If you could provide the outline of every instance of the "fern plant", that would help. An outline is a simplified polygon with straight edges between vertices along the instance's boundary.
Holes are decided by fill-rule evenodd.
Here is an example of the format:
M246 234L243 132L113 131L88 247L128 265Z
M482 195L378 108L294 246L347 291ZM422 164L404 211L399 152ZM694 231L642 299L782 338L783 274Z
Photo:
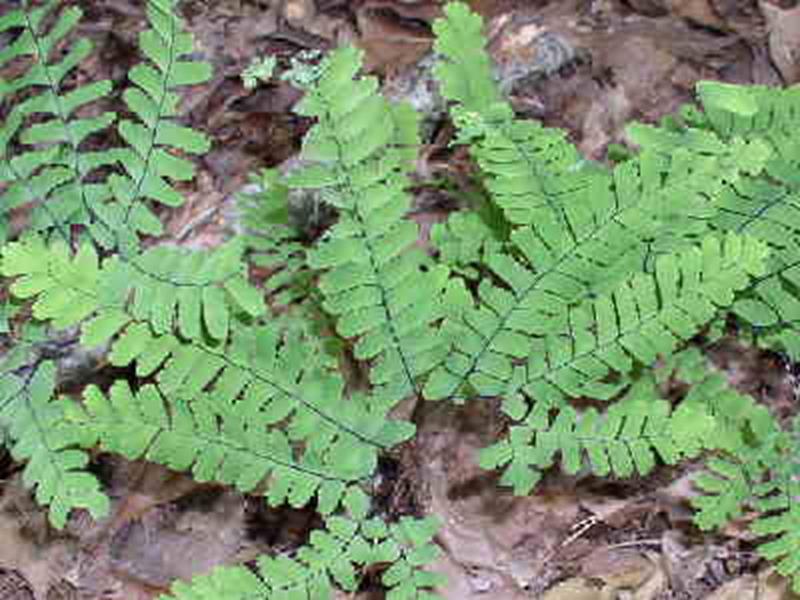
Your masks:
M110 504L88 467L89 450L100 449L190 472L197 480L224 482L276 505L315 506L324 524L292 555L262 556L255 568L225 567L172 588L176 598L331 598L334 587L356 591L365 572L378 572L390 598L432 598L443 579L426 568L437 556L435 515L390 518L371 499L378 458L414 436L414 424L393 416L400 401L478 402L499 396L510 423L506 435L480 454L481 467L502 470L502 482L519 494L532 493L543 471L558 463L567 471L630 477L688 457L708 456L695 518L701 528L720 526L748 509L759 511L752 530L767 537L760 551L800 588L798 485L799 425L783 426L757 401L730 388L722 376L708 369L693 340L722 318L734 318L755 343L799 357L800 251L795 215L798 199L798 91L699 83L699 103L654 126L634 124L628 130L639 149L611 168L583 159L561 131L517 118L497 87L482 36L482 21L463 4L451 3L435 26L438 78L461 144L469 144L492 203L481 212L454 215L431 234L439 252L430 255L414 245L418 227L405 217L411 205L409 172L416 157L418 117L410 106L390 103L379 94L377 79L360 76L361 52L343 47L313 65L298 65L289 76L305 93L296 110L316 123L304 140L301 167L287 174L261 173L263 192L247 200L246 227L265 226L268 235L240 235L212 251L186 251L155 240L163 232L155 205L177 206L184 200L173 184L193 176L187 154L205 152L210 142L179 121L177 88L207 79L209 65L187 58L193 48L171 0L148 0L149 29L139 36L144 61L131 70L123 98L131 118L96 111L113 87L110 81L70 87L69 74L91 51L87 41L69 42L80 10L27 2L0 17L0 30L14 39L0 54L0 67L14 61L28 66L19 77L0 81L4 118L0 131L2 211L27 210L29 228L20 234L5 227L0 267L10 298L3 309L3 334L8 341L0 387L0 427L13 456L26 464L23 477L58 528L77 507L101 518ZM108 362L136 373L103 389L89 384L78 399L62 392L55 361L40 348L51 332L76 327L84 347L109 346ZM288 217L292 193L315 194L337 220L317 241L303 240ZM366 384L349 381L340 366L345 347L369 372ZM691 389L679 402L661 397L659 382L668 376L684 380ZM262 291L250 284L247 268L250 261L276 271ZM311 320L324 313L342 343L329 345ZM573 400L586 397L608 402L607 410L578 410ZM123 146L90 150L113 131Z

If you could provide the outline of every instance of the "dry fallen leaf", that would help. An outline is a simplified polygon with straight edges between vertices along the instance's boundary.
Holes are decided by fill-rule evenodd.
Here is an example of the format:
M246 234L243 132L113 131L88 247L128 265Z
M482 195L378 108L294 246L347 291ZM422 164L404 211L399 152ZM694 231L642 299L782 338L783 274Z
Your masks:
M788 9L783 9L765 0L760 0L759 5L765 18L768 32L769 51L772 61L779 71L786 85L790 85L800 82L800 6Z
M358 7L356 14L360 36L356 44L366 51L365 66L367 70L386 73L395 72L416 63L431 49L433 38L429 25L441 14L441 7L434 3L403 3L386 0L367 0Z
M759 573L757 577L747 574L725 583L703 600L800 600L800 596L792 591L787 579L777 574L771 567Z
M666 0L665 4L669 12L673 14L707 27L720 30L725 30L726 26L709 3L709 0Z
M5 600L36 600L33 591L29 583L19 571L10 569L0 568L0 599Z

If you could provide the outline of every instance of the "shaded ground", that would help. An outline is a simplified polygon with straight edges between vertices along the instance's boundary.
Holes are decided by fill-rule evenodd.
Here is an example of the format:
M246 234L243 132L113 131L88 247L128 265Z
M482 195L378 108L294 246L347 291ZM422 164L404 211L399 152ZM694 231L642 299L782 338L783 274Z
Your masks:
M450 600L540 598L554 600L791 598L784 585L753 552L753 541L746 531L747 516L714 534L701 534L691 523L689 478L698 466L663 467L647 478L624 481L550 474L535 496L517 499L498 487L495 476L476 467L476 451L493 440L505 425L494 405L404 407L418 420L417 441L384 463L385 501L390 512L436 513L445 523L438 540L446 552L438 567L451 578L442 594ZM588 157L602 160L610 142L624 143L623 125L633 119L653 121L689 100L697 79L780 85L800 81L800 11L793 2L742 0L475 0L470 4L487 18L492 50L518 112L565 129ZM254 56L277 55L282 65L301 49L324 49L352 41L366 50L369 68L383 77L387 91L429 110L428 135L419 168L419 221L426 225L458 207L455 197L426 189L425 182L444 176L458 187L468 185L470 167L463 150L447 148L452 135L430 94L425 62L431 43L430 23L441 10L434 0L221 0L214 2L187 0L182 9L202 53L216 68L213 81L184 95L191 122L215 139L214 150L200 162L198 179L185 189L189 202L165 217L171 237L193 247L216 245L229 232L232 196L256 167L278 165L295 154L309 123L290 114L299 94L283 82L245 91L238 76ZM98 524L77 513L64 533L54 533L21 484L17 465L0 456L0 600L21 600L30 585L38 598L147 599L165 590L176 577L188 578L215 565L252 560L258 553L289 551L303 541L317 519L309 511L267 510L262 502L212 485L199 485L162 467L98 455L95 466L114 502L115 516ZM141 3L133 0L81 0L87 16L81 31L97 43L98 54L82 66L78 79L108 78L122 83L135 58L136 34L144 25ZM740 390L754 394L784 418L797 411L793 388L776 358L723 341L709 353ZM358 598L381 598L380 591L364 591Z

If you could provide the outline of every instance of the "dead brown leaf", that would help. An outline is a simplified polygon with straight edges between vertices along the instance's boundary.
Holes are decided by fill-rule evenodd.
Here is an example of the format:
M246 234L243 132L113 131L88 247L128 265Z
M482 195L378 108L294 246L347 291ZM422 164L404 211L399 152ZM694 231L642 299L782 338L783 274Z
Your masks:
M721 20L708 0L665 0L666 9L671 13L701 25L715 29L722 30L726 29L725 21Z
M783 9L771 2L760 0L759 5L765 18L768 32L769 50L772 61L780 73L785 84L790 85L800 82L800 6L787 9Z

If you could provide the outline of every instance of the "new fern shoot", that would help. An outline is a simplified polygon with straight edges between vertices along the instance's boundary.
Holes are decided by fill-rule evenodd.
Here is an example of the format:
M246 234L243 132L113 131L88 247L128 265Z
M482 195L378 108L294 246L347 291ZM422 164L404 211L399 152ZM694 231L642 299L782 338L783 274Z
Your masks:
M63 527L73 509L87 509L96 519L108 513L111 504L88 467L90 449L156 462L264 497L271 506L313 504L325 524L289 555L260 557L256 568L226 567L173 587L174 598L331 599L334 588L356 591L366 571L378 573L390 599L433 598L443 579L427 567L438 556L436 515L386 516L370 498L378 459L414 437L416 426L391 411L402 401L481 402L498 396L510 424L504 437L480 453L481 467L502 471L502 482L519 494L532 494L543 471L557 464L567 471L631 477L689 457L707 457L695 521L703 529L721 526L750 509L760 514L750 527L764 539L759 551L800 589L798 425L782 425L768 410L706 369L694 337L728 317L757 344L800 358L799 150L800 90L699 83L699 106L689 106L659 126L632 124L627 132L639 149L612 168L584 160L562 132L516 116L496 84L480 18L461 3L450 3L435 25L438 80L461 144L468 144L491 198L493 220L463 213L434 228L435 258L415 246L419 228L408 218L410 176L417 153L419 117L410 106L386 101L375 78L360 75L361 53L350 47L335 50L314 66L295 71L291 80L305 92L295 112L316 122L303 141L302 166L288 174L262 173L263 193L249 199L245 222L269 235L236 237L215 250L189 251L152 241L164 231L154 205L179 206L184 200L173 184L193 177L190 155L206 152L210 140L180 122L179 89L208 79L211 67L190 57L193 45L171 0L147 0L148 29L139 37L142 61L131 70L122 95L130 118L88 110L115 90L109 81L68 88L69 75L92 51L87 40L69 41L80 9L25 1L0 18L0 30L13 39L0 53L0 67L21 60L28 69L1 83L0 178L4 230L0 269L10 299L3 308L5 345L0 384L0 426L14 458L25 463L24 478L57 527ZM38 351L48 334L75 326L85 347L109 346L109 363L133 369L137 380L87 386L79 399L61 393L55 361ZM291 194L314 191L337 218L318 241L307 243L287 219ZM350 386L338 360L346 348L368 370L368 385ZM248 277L249 262L279 267L264 291L253 287ZM658 383L675 376L691 386L680 401L662 399ZM268 59L247 70L249 84L268 76L276 64ZM122 146L88 151L88 140L105 132ZM29 209L25 232L9 228L9 210ZM313 321L323 314L342 343L329 344ZM607 403L607 408L579 410L574 400L588 397ZM267 310L265 292L281 311Z

